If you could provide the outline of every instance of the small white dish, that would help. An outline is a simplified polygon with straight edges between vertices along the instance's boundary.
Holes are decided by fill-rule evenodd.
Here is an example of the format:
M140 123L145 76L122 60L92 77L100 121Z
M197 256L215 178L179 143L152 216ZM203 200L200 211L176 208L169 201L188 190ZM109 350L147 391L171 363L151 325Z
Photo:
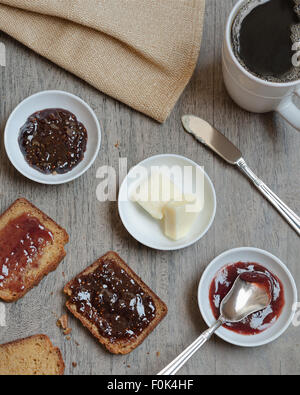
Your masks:
M223 267L240 261L245 262L255 262L263 266L279 278L283 284L285 297L285 303L282 313L274 324L269 328L259 334L251 335L242 335L222 327L216 331L216 335L228 342L237 346L250 347L255 347L267 344L275 340L285 332L293 320L295 312L293 308L297 300L297 290L294 279L288 269L278 258L266 251L260 249L248 247L243 247L230 250L223 253L213 260L207 267L202 276L198 290L198 302L201 313L207 325L210 326L216 321L211 308L209 298L209 292L211 284L217 273Z
M29 97L20 103L11 114L6 125L4 135L4 142L7 155L14 167L22 174L26 177L36 182L43 184L61 184L69 182L79 177L89 169L95 160L99 152L101 143L101 130L99 122L94 112L88 104L78 97L72 94L62 91L53 90L40 92ZM52 174L44 174L31 167L26 161L19 147L18 139L21 127L24 125L29 116L36 112L51 108L61 108L69 111L76 115L77 119L83 123L87 130L88 136L87 148L82 162L69 172L64 174L50 175Z
M118 202L119 214L124 225L130 234L139 242L151 248L159 250L178 250L190 246L202 238L207 232L211 226L215 217L216 209L216 196L214 187L210 179L203 169L197 164L191 160L182 156L170 154L164 154L151 157L141 162L130 171L120 187ZM187 168L192 170L190 174L185 174L182 180L176 177L176 174L170 177L173 182L185 193L192 193L196 192L196 173L200 176L204 183L204 208L196 222L187 237L177 241L173 241L163 234L162 222L151 217L138 203L131 201L131 195L133 190L140 184L141 180L136 178L136 168L144 168L146 173L144 179L149 176L152 167L155 167L171 169L175 167L181 170Z

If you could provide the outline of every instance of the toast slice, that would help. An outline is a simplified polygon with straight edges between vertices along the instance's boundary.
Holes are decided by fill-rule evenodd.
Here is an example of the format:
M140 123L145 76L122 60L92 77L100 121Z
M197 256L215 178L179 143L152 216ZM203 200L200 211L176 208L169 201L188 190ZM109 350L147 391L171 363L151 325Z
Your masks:
M45 335L36 335L31 337L14 341L6 344L0 345L0 375L64 375L65 365L59 348L54 347L49 338Z
M167 306L160 299L130 268L115 252L108 252L66 285L64 291L69 297L66 305L69 310L112 354L128 354L141 344L167 314Z
M21 298L33 287L39 284L43 277L50 272L55 270L66 254L64 247L69 240L67 232L41 211L24 198L15 201L0 217L0 299L6 302L13 302Z

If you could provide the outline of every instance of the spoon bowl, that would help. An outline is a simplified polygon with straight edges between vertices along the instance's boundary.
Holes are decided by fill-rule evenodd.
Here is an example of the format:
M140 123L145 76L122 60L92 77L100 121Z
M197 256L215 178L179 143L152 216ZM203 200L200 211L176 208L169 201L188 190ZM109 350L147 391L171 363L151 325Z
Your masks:
M242 273L235 281L231 289L222 301L220 310L222 319L226 322L234 323L239 322L251 314L264 309L271 303L272 297L272 286L268 276L262 273L254 272L247 273Z
M209 340L216 330L220 328L223 324L228 323L239 322L251 314L266 308L270 304L272 297L272 288L271 283L267 276L262 273L254 272L249 272L245 273L242 273L235 281L231 289L222 301L220 310L221 314L218 320L186 349L165 368L157 375L175 375L188 360L193 356L196 351Z

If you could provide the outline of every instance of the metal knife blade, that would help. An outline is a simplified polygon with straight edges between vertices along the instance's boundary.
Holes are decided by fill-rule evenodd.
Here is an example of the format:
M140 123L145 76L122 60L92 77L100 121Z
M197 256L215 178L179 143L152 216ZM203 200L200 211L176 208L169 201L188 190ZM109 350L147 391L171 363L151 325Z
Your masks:
M231 164L235 165L244 175L248 177L255 186L264 196L278 211L296 232L300 237L300 218L273 192L259 179L249 167L243 158L241 153L238 148L233 145L226 137L207 122L198 117L191 115L186 115L182 117L183 125L187 132L191 133L198 141L207 146L226 161Z
M242 154L238 148L229 141L226 137L207 122L200 118L192 115L186 115L182 117L182 121L183 125L187 132L193 135L198 141L207 146L226 161L231 164L235 165L242 158Z

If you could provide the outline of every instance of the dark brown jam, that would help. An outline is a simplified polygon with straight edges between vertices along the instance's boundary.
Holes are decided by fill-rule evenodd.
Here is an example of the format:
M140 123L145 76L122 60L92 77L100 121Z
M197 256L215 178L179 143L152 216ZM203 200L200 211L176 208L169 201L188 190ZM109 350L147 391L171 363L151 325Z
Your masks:
M211 285L209 295L211 308L216 319L220 317L220 306L222 301L232 287L237 277L240 275L244 281L254 282L259 285L269 290L272 297L270 305L266 308L247 317L239 323L227 323L224 327L240 334L247 335L253 335L262 332L268 328L279 318L285 303L283 286L280 280L268 270L262 266L256 263L249 263L239 262L225 267L218 272Z
M149 325L156 315L156 310L154 302L151 296L147 295L139 285L121 268L112 260L106 259L100 265L94 272L77 278L71 287L72 294L71 299L71 303L76 305L77 311L95 325L98 329L100 335L109 339L111 343L122 340L129 340L136 337Z
M45 248L48 244L53 242L53 234L41 224L38 219L27 214L24 214L11 221L4 227L0 233L0 288L16 292L21 292L25 288L24 277L29 269L38 267L39 263L39 259Z
M87 144L87 132L83 124L78 121L75 115L70 112L63 109L48 109L37 112L30 116L20 130L19 142L20 148L26 160L30 166L43 173L48 174L63 174L69 172L83 160Z

